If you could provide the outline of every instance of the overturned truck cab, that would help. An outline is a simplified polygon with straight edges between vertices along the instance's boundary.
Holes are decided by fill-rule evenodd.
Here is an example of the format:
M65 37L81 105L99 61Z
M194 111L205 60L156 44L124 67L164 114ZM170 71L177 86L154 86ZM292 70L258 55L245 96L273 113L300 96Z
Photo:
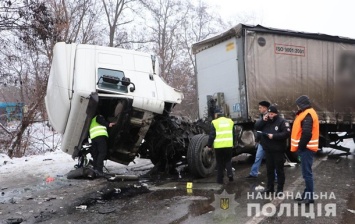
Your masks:
M145 53L123 49L81 44L75 44L57 43L54 48L54 53L45 100L46 107L50 123L56 131L62 134L62 150L75 158L79 156L87 137L91 120L99 109L107 121L116 123L116 125L108 129L108 159L126 165L134 160L138 156L150 158L154 164L158 164L163 168L176 163L185 158L190 137L189 133L192 129L193 134L197 134L202 131L191 127L191 121L169 115L175 105L181 103L183 96L182 92L167 85L159 75L158 66L155 57Z

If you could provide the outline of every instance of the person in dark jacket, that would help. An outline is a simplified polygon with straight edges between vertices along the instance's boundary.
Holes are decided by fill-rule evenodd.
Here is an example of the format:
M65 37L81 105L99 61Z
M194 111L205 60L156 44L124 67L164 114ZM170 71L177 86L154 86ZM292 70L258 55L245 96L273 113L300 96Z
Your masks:
M92 141L92 149L91 153L93 158L93 164L94 172L95 172L97 176L103 176L103 168L104 164L103 164L107 154L107 145L108 133L107 128L112 126L116 124L107 122L103 116L99 114L93 118L91 122L89 132L90 138Z
M270 193L274 192L274 185L275 175L274 171L276 170L277 176L277 194L283 192L284 182L285 184L284 163L284 155L286 148L287 143L287 139L290 135L290 127L288 122L284 119L278 116L278 109L274 106L270 106L268 110L268 114L264 115L263 119L256 122L255 127L257 131L261 132L261 138L260 143L265 151L266 156L267 176L267 187L264 192L266 193Z
M232 170L231 160L232 158L232 149L234 145L235 132L234 131L234 122L230 118L226 118L221 110L217 109L215 111L215 120L212 121L211 128L207 145L208 150L212 150L212 144L215 151L217 167L217 183L223 184L224 171L226 168L229 181L231 182L234 180Z
M298 151L298 153L301 159L302 174L305 181L306 186L302 195L302 198L296 199L301 203L309 204L310 203L314 203L313 193L314 195L314 185L312 167L314 154L318 151L319 135L319 123L318 116L316 112L311 106L310 99L305 95L301 95L296 101L297 106L299 110L293 124L291 136L291 151L294 152Z
M255 141L257 142L257 149L255 157L255 160L252 166L251 170L249 174L246 178L250 179L254 178L258 178L257 177L259 173L259 169L265 154L264 150L261 145L260 142L261 135L258 133L257 132ZM261 101L260 103L259 101L258 108L260 113L260 117L259 121L263 119L264 115L267 114L270 103L267 101Z

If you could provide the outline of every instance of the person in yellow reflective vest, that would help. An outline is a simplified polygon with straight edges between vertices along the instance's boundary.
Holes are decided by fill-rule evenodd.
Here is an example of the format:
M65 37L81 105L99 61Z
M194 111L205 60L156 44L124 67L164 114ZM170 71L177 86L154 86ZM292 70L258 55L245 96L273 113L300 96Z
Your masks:
M305 95L301 95L296 101L297 106L299 110L293 124L291 135L291 152L296 152L297 150L301 160L301 165L303 178L304 178L306 187L305 188L301 198L296 199L299 203L299 204L303 203L307 204L315 202L313 197L314 191L314 185L312 167L314 154L318 151L319 131L319 123L318 116L314 109L311 107L311 103L309 97Z
M230 182L234 180L232 170L231 160L232 158L232 149L234 145L234 134L235 136L234 127L234 123L231 119L224 117L223 112L219 109L215 109L215 120L212 121L207 147L211 150L213 145L215 151L217 167L217 183L223 184L224 172L225 168L227 171L227 175Z
M89 136L92 141L92 149L91 153L93 158L93 167L95 172L97 176L103 176L103 168L104 164L103 164L107 154L107 145L108 133L107 128L112 126L116 124L107 122L103 116L99 114L98 115L94 117L91 121L90 127L89 130Z

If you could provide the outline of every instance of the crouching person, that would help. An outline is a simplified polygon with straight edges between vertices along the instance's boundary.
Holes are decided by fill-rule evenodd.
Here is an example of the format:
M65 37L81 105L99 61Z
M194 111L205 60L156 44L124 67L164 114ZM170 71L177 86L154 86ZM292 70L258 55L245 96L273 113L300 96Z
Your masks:
M107 155L107 146L108 134L107 127L111 127L116 124L107 122L103 116L99 114L92 119L89 131L90 138L92 141L92 152L91 152L93 159L93 163L94 171L98 177L103 176L103 173L104 161Z

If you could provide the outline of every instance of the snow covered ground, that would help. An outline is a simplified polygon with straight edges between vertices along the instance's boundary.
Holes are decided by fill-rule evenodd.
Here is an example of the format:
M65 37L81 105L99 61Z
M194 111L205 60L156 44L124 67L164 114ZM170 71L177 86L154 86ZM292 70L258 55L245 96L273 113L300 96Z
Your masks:
M5 153L0 153L0 177L3 181L4 179L13 180L17 179L20 183L21 179L27 178L30 176L43 177L43 179L50 177L56 178L57 177L64 177L70 170L74 169L74 165L77 164L77 160L72 159L71 155L64 153L60 148L61 135L54 132L44 123L34 123L28 130L27 136L30 137L24 141L28 142L25 156L20 158L9 158ZM128 166L109 161L105 161L105 167L111 172L123 174L128 174L132 171L146 171L153 166L149 160L137 158L132 162ZM12 124L8 129L16 128L16 124Z
M20 158L16 158L10 159L6 154L0 154L0 178L13 178L20 179L28 177L28 175L41 176L42 174L43 178L52 177L62 177L66 175L70 170L74 169L74 166L77 162L77 160L74 161L71 156L65 153L60 150L53 152L48 152L42 155L36 155L28 156ZM134 162L129 164L128 166L109 161L106 161L105 165L108 170L112 172L123 174L129 173L132 169L136 171L139 169L143 170L147 170L153 166L149 160L145 159L136 158Z

